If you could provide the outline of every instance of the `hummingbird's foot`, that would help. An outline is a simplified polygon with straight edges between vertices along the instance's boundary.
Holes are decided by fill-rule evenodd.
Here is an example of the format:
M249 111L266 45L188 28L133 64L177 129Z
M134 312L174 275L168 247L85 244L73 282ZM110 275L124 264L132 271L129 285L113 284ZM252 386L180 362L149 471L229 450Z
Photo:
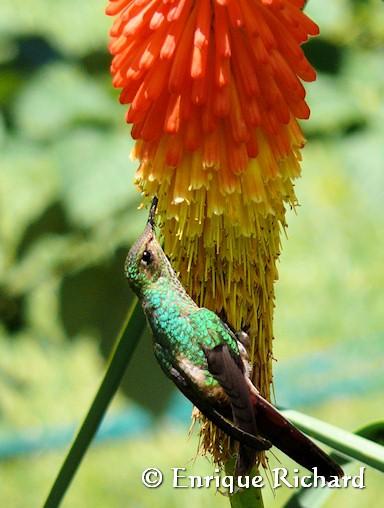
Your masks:
M250 340L249 335L243 330L238 331L240 332L236 332L236 336L238 341L247 349L250 347Z
M235 333L236 336L239 350L239 352L241 357L245 368L245 373L247 378L251 378L252 374L252 365L250 364L248 351L250 347L250 339L248 334L243 330Z
M238 486L234 486L233 488L233 492L231 492L227 489L229 488L222 487L218 487L216 490L219 494L225 497L229 498L231 497L242 490L243 490L242 488Z

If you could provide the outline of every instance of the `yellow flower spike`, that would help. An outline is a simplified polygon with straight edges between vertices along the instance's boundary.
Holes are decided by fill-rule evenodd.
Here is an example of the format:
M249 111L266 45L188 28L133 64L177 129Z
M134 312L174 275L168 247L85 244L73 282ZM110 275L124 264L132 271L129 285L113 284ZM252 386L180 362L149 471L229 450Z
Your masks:
M278 276L276 262L280 253L280 235L285 227L285 207L297 205L292 181L300 175L300 151L305 141L297 120L309 118L302 81L314 81L315 73L305 57L300 45L319 29L302 11L305 0L110 0L106 13L116 17L111 32L112 73L114 86L121 89L120 102L129 105L127 121L133 124L132 135L137 142L132 155L141 162L136 175L136 184L145 196L158 195L164 248L188 291L198 304L223 313L234 329L247 328L251 337L250 356L253 366L253 380L263 396L269 398L272 379L272 358L274 283ZM202 425L202 451L211 453L217 462L227 459L231 451L228 439L211 424L200 417Z

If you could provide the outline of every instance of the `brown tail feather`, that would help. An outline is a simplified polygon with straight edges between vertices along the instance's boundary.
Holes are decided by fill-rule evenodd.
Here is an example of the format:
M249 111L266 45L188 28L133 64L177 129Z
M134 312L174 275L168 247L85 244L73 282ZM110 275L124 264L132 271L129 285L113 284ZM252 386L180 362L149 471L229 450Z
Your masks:
M252 468L256 462L256 452L252 449L240 443L239 447L239 451L236 463L235 476L244 476L249 474Z
M335 462L312 441L287 420L279 411L261 396L256 396L254 405L255 409L255 417L260 433L274 444L278 448L295 461L302 466L310 470L316 467L318 474L328 479L333 476L342 477L344 473L341 467Z

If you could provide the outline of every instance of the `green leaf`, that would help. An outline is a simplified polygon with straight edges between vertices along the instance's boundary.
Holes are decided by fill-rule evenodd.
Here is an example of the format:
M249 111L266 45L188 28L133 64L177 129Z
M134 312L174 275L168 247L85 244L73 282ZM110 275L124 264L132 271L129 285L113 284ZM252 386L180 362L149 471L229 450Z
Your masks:
M285 508L319 508L324 505L324 504L334 491L330 489L301 488L300 490L291 496L291 497L285 505ZM376 422L354 432L357 435L376 442L382 445L384 442L384 422ZM343 466L344 470L352 461L352 459L343 455L339 455L338 453L331 453L331 457Z
M307 93L307 100L311 108L311 116L304 126L306 133L311 134L321 132L328 134L337 132L338 130L346 128L352 124L360 122L364 119L364 111L360 106L359 101L351 94L345 94L346 85L342 80L319 73L318 77L316 82L312 83Z
M4 256L12 261L13 251L26 227L33 222L54 199L57 191L57 175L49 153L24 140L12 139L5 140L2 155L0 177L0 235L3 239L0 243L0 252L4 249Z
M316 21L316 22L320 27L321 33L328 37L336 37L352 24L352 13L349 4L349 0L342 0L327 2L326 8L324 8L324 3L313 0L307 3L305 11L308 16Z
M347 456L351 457L380 471L384 472L384 447L369 440L324 422L312 417L293 410L283 410L284 416L305 433Z
M43 140L55 138L75 123L89 123L105 125L115 125L122 113L117 102L102 85L84 74L81 69L72 65L60 63L55 63L42 67L26 84L17 99L14 114L18 130L24 135L32 139Z
M360 436L375 442L383 446L384 446L384 424L383 420L378 422L374 422L356 431L356 434Z
M120 384L125 371L131 359L140 338L146 325L146 321L140 305L135 299L128 313L118 338L104 377L96 395L67 455L45 502L44 508L56 508L60 504L79 466L98 429L110 403Z
M83 55L87 52L106 47L108 29L112 21L104 14L106 4L105 0L83 0L79 2L75 0L56 0L52 3L45 0L28 0L28 9L24 0L1 0L0 5L0 33L13 37L21 34L41 36L46 37L56 46L70 55Z
M82 227L97 225L101 221L112 214L129 206L137 206L139 202L139 195L133 184L134 173L137 163L130 160L129 155L131 144L128 132L118 133L88 128L75 129L56 146L55 151L62 182L62 191L68 215L74 222Z

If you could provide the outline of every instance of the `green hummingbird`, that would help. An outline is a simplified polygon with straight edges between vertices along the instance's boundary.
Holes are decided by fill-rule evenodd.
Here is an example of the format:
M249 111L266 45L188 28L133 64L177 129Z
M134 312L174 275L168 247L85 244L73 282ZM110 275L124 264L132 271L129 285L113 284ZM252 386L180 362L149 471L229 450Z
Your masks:
M343 476L342 468L284 417L275 407L262 397L251 380L251 368L246 349L247 335L243 332L236 334L217 314L206 308L200 308L185 291L155 235L154 224L155 214L158 200L155 196L152 203L147 224L143 233L129 251L125 265L125 273L131 287L139 298L153 334L153 344L155 356L165 374L171 379L185 396L212 422L240 444L235 471L236 475L247 475L255 463L258 451L269 449L273 444L301 465L310 470L317 466L318 474L330 479Z

